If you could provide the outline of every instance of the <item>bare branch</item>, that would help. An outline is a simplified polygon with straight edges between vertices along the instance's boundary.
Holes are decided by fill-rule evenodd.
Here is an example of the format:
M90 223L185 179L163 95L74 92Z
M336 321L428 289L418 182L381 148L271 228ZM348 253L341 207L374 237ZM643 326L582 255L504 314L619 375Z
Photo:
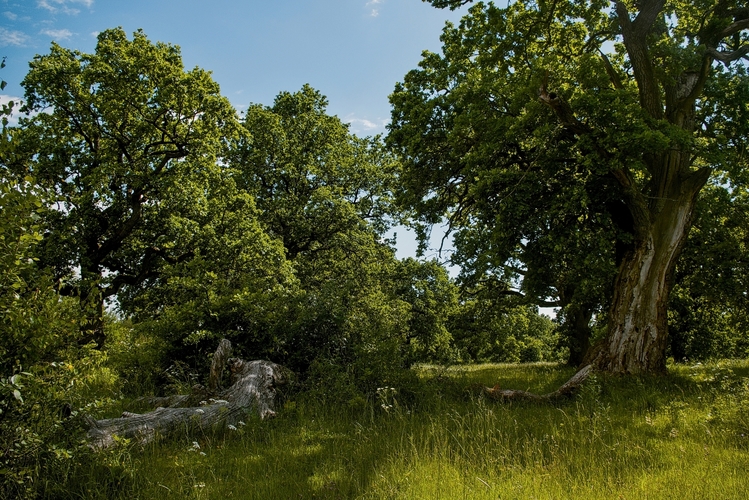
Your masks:
M606 54L598 47L599 54L604 64L605 69L614 88L619 90L623 89L623 85L621 79L619 75L614 68Z
M715 48L709 47L707 49L708 54L717 60L722 62L726 66L728 66L730 62L737 60L749 54L749 45L744 45L738 49L730 52L719 51Z
M718 36L722 39L739 32L745 29L749 29L749 18L744 18L733 23L723 30Z
M578 390L593 371L593 365L587 365L574 374L569 380L555 391L544 395L538 395L527 391L507 389L501 389L498 384L492 388L484 388L485 394L493 399L506 401L511 400L523 400L541 402L549 402L573 395Z

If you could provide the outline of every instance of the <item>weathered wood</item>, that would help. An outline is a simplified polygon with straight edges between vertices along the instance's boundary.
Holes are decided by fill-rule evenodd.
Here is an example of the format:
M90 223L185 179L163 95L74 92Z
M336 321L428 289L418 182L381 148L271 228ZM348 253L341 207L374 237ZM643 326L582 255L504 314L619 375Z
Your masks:
M211 366L209 384L209 390L214 391L218 391L221 387L221 380L224 368L232 353L232 347L230 342L226 339L222 339L214 355Z
M120 418L97 420L87 418L90 428L86 436L92 448L101 449L114 445L117 437L136 440L141 443L147 443L161 436L167 436L187 426L207 428L218 425L235 426L251 411L256 411L262 419L274 417L277 394L276 388L287 383L291 372L279 365L264 360L246 361L236 358L226 359L227 353L231 353L231 343L223 339L213 360L220 359L222 363L228 363L231 374L232 385L225 390L213 392L200 386L194 386L192 394L166 398L157 398L160 402L169 404L143 414L124 412ZM213 373L221 373L212 367L211 384L219 387L220 377L213 379ZM195 402L198 397L206 398Z
M493 399L500 400L521 400L542 402L546 402L570 396L576 392L592 372L594 368L593 365L587 365L576 373L564 384L555 391L544 395L540 395L525 391L520 390L502 389L498 386L491 388L486 387L483 392Z

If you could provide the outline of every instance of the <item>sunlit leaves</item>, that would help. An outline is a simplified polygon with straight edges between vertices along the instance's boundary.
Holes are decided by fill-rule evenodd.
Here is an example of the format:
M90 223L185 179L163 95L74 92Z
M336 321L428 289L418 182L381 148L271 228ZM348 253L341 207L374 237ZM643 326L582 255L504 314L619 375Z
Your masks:
M74 289L93 305L118 292L125 285L136 286L157 272L160 265L194 251L177 245L179 228L171 224L172 216L187 217L199 214L206 192L205 186L225 152L227 138L239 133L235 112L206 71L198 68L185 72L177 46L150 42L140 30L130 40L120 28L100 32L95 54L72 51L53 43L48 54L35 57L24 81L26 116L14 138L14 156L10 162L17 175L31 173L39 184L54 193L56 206L47 215L48 234L42 246L41 259ZM101 315L94 307L90 315ZM78 268L80 279L71 273Z

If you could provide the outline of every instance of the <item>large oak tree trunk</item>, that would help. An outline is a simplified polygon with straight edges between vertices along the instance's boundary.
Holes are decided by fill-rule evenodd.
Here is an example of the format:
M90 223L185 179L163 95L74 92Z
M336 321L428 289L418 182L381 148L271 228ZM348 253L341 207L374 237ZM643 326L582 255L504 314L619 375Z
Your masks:
M667 313L668 297L671 290L675 265L688 235L698 194L707 179L707 171L693 172L684 179L670 179L670 189L662 190L663 195L649 202L647 207L635 214L635 240L633 248L626 256L620 266L614 285L614 294L608 318L609 326L608 336L591 352L586 361L594 364L598 370L621 374L664 373L666 369L666 349L668 342L668 326Z

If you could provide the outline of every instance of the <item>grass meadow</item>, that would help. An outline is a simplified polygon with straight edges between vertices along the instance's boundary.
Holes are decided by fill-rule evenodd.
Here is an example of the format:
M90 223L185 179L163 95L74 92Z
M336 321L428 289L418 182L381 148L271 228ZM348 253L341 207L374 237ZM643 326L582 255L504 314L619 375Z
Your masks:
M125 443L106 453L85 455L57 477L48 477L44 495L55 498L155 499L534 499L749 499L749 361L724 361L701 365L672 365L666 377L621 378L597 375L588 380L577 397L551 405L532 403L501 403L484 398L480 389L483 385L547 392L562 384L574 371L567 367L549 364L459 366L447 368L422 366L408 383L381 388L369 398L354 396L348 402L319 390L300 392L288 398L276 418L265 422L251 416L235 430L222 429L191 433L143 447Z

